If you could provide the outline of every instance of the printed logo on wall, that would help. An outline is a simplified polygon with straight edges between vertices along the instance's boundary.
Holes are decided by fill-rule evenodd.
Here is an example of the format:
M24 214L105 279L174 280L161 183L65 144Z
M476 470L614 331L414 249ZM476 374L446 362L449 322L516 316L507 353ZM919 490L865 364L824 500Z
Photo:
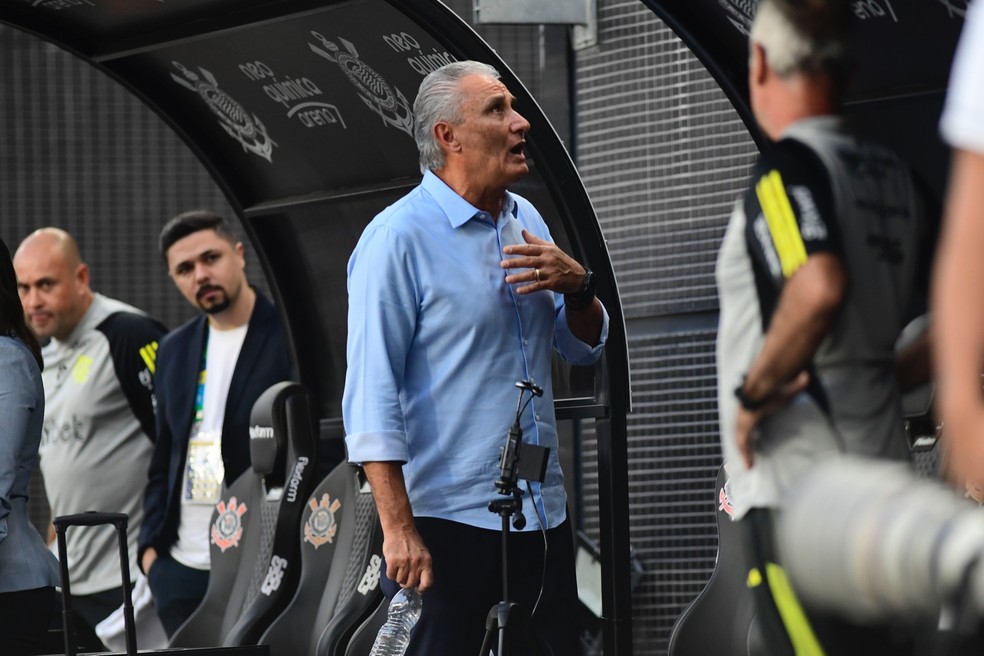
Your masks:
M336 521L335 514L341 506L341 502L337 499L331 500L326 492L318 502L313 496L308 502L312 512L305 524L304 531L304 540L312 544L315 549L326 543L331 543L338 531L338 525Z
M969 0L938 0L944 5L948 12L950 17L958 16L962 18L966 18L966 13L969 6Z
M175 60L171 62L182 74L171 73L171 78L186 88L199 94L211 111L215 114L224 130L241 144L244 150L265 158L268 162L272 161L272 150L276 144L268 135L262 122L255 114L250 115L241 104L219 88L215 76L208 70L198 66L201 76Z
M729 21L737 28L740 33L746 36L750 33L752 21L757 4L755 0L718 0L719 4L725 12Z
M239 69L251 82L262 84L262 90L268 98L285 109L287 118L295 118L307 128L313 128L339 125L344 129L348 129L339 110L334 104L310 99L323 97L323 90L307 76L300 77L282 76L275 72L272 67L260 59L239 63Z
M242 517L247 511L246 505L238 503L236 497L231 497L227 506L224 500L220 500L216 506L219 514L211 529L211 537L212 543L219 547L223 554L228 548L238 547L243 532Z
M414 118L408 101L398 88L392 88L383 77L360 59L355 46L344 38L338 37L338 41L344 46L345 50L319 33L312 30L311 35L320 42L321 46L308 42L311 51L328 60L337 64L357 91L361 100L373 111L379 115L385 123L404 132L412 137Z
M40 7L55 11L80 7L96 7L96 3L92 0L28 0L32 7ZM164 4L165 0L156 0L159 4Z
M858 19L863 20L883 18L891 19L895 23L899 22L898 17L892 5L891 0L852 0L851 7L853 12Z

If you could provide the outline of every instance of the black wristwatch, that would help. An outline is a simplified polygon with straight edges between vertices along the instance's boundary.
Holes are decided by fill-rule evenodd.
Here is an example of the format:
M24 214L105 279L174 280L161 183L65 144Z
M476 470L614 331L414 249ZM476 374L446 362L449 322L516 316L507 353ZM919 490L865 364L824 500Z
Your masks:
M751 399L745 394L744 389L745 376L743 376L734 391L735 398L737 398L742 408L749 411L755 411L760 409L766 405L772 398L768 396L761 399Z
M598 283L597 278L591 269L585 267L585 272L582 287L579 291L573 293L565 294L565 305L572 310L579 311L590 307L594 299Z

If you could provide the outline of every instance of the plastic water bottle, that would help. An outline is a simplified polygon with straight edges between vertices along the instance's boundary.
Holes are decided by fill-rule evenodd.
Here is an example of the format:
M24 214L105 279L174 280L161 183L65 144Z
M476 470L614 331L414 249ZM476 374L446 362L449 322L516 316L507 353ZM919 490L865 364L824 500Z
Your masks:
M387 620L380 629L377 635L369 656L403 656L408 645L411 631L420 616L422 607L422 598L416 588L406 588L398 591L389 603Z

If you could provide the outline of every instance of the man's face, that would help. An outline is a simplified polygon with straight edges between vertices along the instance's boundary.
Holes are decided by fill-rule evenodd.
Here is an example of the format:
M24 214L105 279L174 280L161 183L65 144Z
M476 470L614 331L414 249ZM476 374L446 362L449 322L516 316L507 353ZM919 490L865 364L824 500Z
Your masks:
M169 274L179 290L190 303L209 314L217 314L229 308L239 296L246 282L242 244L233 245L210 228L193 233L175 242L168 250L166 255Z
M502 82L492 77L473 73L460 79L460 87L463 99L461 109L462 122L454 127L454 132L461 148L462 162L471 180L481 187L494 189L503 188L523 177L529 170L525 154L525 136L530 127L529 122L513 108L515 99Z
M89 283L89 270L84 263L70 262L65 253L58 245L42 237L30 242L16 252L14 261L18 290L27 320L34 332L41 338L53 337L62 340L68 337L78 324L88 307Z

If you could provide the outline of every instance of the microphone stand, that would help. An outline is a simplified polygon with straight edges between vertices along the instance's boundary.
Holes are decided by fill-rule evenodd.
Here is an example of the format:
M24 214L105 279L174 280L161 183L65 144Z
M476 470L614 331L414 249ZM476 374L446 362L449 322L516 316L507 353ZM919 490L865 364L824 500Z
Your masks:
M532 457L541 457L538 479L535 467L525 479L543 481L548 448L523 444L521 422L522 412L534 396L541 397L543 390L526 380L515 383L520 390L514 423L508 432L506 442L500 458L500 475L495 484L498 493L507 498L496 498L489 502L489 511L498 514L501 519L502 581L503 599L491 608L486 618L486 632L479 656L488 656L494 636L498 637L497 656L507 656L508 650L507 632L519 629L536 656L542 656L542 650L534 632L531 614L523 607L509 599L509 575L508 538L511 525L521 531L527 523L522 511L522 492L516 483L520 473L521 456L528 451ZM528 390L531 395L524 405L523 398Z

